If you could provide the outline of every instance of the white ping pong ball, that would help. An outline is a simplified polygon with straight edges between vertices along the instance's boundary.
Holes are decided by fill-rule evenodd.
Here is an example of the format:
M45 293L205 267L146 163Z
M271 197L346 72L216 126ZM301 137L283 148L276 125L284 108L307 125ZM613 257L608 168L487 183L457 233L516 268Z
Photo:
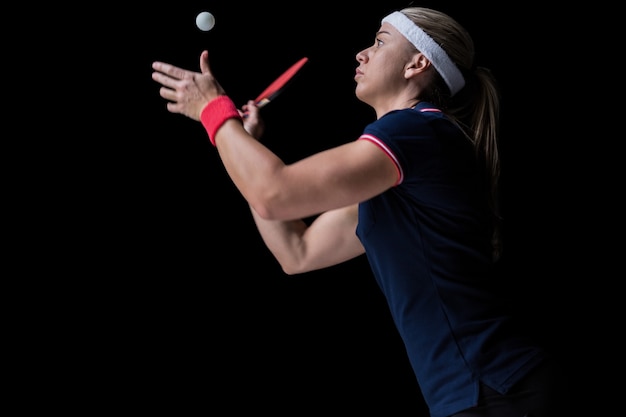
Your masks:
M214 27L215 23L215 19L213 15L209 12L204 11L198 14L196 18L196 24L199 29L203 31L208 31L212 29Z

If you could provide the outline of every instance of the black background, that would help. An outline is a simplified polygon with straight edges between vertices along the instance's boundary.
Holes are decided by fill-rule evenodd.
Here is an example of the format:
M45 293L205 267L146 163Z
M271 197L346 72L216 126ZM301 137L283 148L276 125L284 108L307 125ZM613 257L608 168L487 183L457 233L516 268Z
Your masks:
M373 111L354 97L355 54L372 43L382 17L409 4L391 0L377 4L321 2L291 4L189 1L139 9L101 4L99 28L90 27L89 46L80 53L93 77L82 92L91 99L74 105L87 113L79 127L89 145L79 146L81 170L72 170L72 180L84 187L80 207L73 206L72 249L50 261L81 280L71 281L55 310L66 314L50 320L61 355L74 365L67 371L89 408L173 414L232 414L248 411L287 415L370 412L391 416L427 416L418 388L382 297L363 257L329 269L291 277L284 275L257 233L246 204L233 186L199 122L168 112L152 78L151 62L162 61L198 71L200 51L208 48L212 70L235 103L243 104L299 58L307 56L310 60L286 91L262 111L268 127L263 141L287 162L356 138L373 116ZM581 152L573 128L564 128L577 116L563 113L562 59L566 52L547 45L560 37L547 14L528 13L504 3L431 1L417 3L450 13L474 35L478 64L491 68L501 84L503 96L502 121L503 203L505 222L505 254L498 268L527 328L567 363L581 369L579 335L592 332L592 324L577 299L588 288L572 277L588 269L591 241L581 238L591 226L570 216L578 203L574 188L587 187L570 154ZM204 10L214 13L217 22L211 31L201 32L195 25L195 15ZM59 362L44 365L64 368ZM545 123L557 119L566 123Z

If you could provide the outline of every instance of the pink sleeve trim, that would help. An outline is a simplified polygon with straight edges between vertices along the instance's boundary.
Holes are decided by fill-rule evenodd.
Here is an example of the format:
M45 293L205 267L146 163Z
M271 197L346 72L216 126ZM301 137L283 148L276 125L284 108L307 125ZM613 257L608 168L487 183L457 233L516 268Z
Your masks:
M396 167L398 174L398 178L394 186L398 185L402 182L404 178L404 174L399 162L395 155L390 148L376 137L368 134L363 134L365 135L360 136L358 140L365 140L369 141L377 146L384 151L387 156L392 160Z

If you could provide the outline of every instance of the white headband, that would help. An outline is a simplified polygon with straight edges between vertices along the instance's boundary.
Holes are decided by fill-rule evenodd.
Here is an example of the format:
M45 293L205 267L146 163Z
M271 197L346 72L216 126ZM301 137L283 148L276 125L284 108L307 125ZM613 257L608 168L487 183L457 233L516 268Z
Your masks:
M450 90L453 96L464 87L465 81L463 76L460 71L447 54L435 41L409 18L399 11L396 11L383 18L382 23L387 22L393 26L422 53L431 61L436 70L440 73Z

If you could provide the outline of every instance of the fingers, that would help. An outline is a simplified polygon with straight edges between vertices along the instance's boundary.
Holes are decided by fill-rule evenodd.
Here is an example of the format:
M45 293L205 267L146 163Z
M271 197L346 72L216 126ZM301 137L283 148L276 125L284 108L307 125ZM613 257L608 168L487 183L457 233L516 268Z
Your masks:
M176 85L179 80L175 79L170 76L160 72L153 72L152 75L152 79L162 85L171 89L175 89Z
M254 112L255 114L258 112L258 108L255 103L254 100L248 100L248 102L242 106L241 105L242 110L246 113L250 113Z
M242 106L243 113L241 117L248 118L253 114L254 117L257 117L258 113L258 108L253 100L249 100L247 103Z
M171 89L163 87L159 89L159 95L163 98L171 102L178 102L179 100L178 94L177 94L176 90Z
M201 71L203 74L211 72L208 57L208 52L209 51L205 50L201 53L200 60L200 67Z
M157 72L165 74L172 78L179 80L193 75L193 72L162 62L156 61L158 62L153 62L152 67Z
M159 89L159 95L168 101L167 107L170 112L180 112L180 107L177 103L180 99L178 91L180 88L181 81L161 72L157 72L160 70L171 71L173 67L170 65L157 63L158 65L152 65L157 71L152 73L152 79L163 86Z
M153 73L151 78L162 86L159 91L160 96L168 101L167 106L168 111L175 113L181 113L195 120L200 120L201 110L213 99L225 92L211 74L208 59L208 53L205 49L200 56L200 61L201 73L196 71L190 71L159 61L152 62Z
M252 100L249 100L242 108L244 112L243 114L244 128L247 132L258 140L260 139L264 132L264 122L261 118L260 114L260 110L256 103Z

